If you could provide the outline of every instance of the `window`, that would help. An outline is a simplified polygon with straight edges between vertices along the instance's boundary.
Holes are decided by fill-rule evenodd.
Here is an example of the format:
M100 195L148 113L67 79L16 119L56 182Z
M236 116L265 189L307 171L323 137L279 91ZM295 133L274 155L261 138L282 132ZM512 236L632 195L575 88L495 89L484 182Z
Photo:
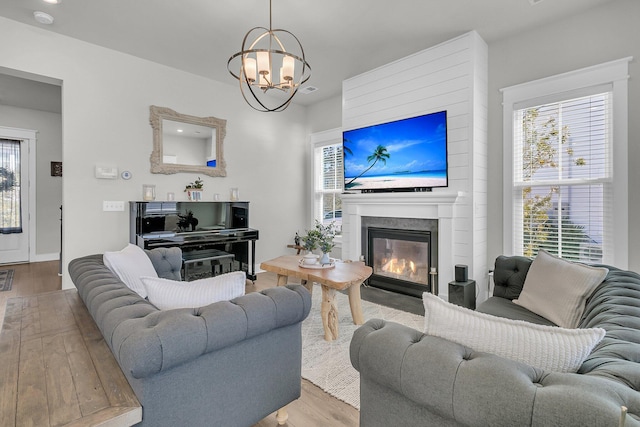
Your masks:
M342 223L342 207L340 195L343 189L343 161L341 133L337 130L312 135L312 140L315 139L313 151L314 149L314 174L313 178L314 184L314 219L319 221L326 225L334 221L339 231Z
M515 110L514 117L514 212L520 224L515 235L516 250L525 256L534 257L541 248L563 258L577 261L602 262L604 221L609 215L610 204L604 204L604 195L609 194L612 176L609 159L611 141L610 134L610 92Z
M0 227L0 233L4 234L17 233L22 233L21 192L21 185L20 181L21 175L20 169L21 161L20 141L4 139L0 139L0 210L1 214Z
M505 191L505 249L514 254L533 257L542 249L566 259L589 263L607 263L626 268L627 237L620 241L618 236L627 231L627 211L626 132L616 132L620 125L626 127L626 67L628 61L623 60L510 88L504 89L505 151ZM619 74L622 67L625 75ZM617 212L622 208L624 215Z

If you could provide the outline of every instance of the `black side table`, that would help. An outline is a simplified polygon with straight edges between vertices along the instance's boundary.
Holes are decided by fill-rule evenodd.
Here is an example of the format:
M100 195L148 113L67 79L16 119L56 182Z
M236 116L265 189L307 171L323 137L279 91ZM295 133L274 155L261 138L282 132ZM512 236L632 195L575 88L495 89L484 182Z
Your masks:
M448 298L451 303L475 310L476 306L476 284L475 280L468 280L463 282L457 282L455 281L449 282L448 292Z

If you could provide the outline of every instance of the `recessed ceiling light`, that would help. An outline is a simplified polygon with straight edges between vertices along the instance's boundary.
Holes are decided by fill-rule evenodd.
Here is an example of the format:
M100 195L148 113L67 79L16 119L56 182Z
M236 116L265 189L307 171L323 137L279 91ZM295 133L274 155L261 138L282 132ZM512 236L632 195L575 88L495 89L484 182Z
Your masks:
M63 1L61 0L42 0L45 2L51 4L59 4Z
M50 15L44 12L39 11L35 11L34 13L34 17L36 21L42 24L46 25L50 25L54 22L54 18Z

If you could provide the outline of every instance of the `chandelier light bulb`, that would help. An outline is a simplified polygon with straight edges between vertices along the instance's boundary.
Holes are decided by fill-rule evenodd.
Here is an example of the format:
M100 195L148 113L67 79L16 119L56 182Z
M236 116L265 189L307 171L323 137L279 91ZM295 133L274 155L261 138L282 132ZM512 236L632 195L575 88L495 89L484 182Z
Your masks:
M243 67L245 75L246 75L246 79L252 83L256 81L256 59L248 57L244 59L244 63Z
M295 62L294 58L289 56L285 56L283 59L283 67L282 67L284 79L288 81L293 80L295 67Z
M269 54L268 52L257 52L257 58L258 70L259 74L264 75L269 75L270 73Z

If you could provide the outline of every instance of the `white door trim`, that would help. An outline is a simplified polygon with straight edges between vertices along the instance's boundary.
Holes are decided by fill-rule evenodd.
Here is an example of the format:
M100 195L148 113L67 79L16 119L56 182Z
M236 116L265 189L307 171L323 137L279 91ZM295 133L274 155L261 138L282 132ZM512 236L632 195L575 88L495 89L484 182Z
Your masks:
M28 151L28 186L27 186L29 206L27 216L29 239L29 262L36 258L36 151L37 131L25 129L6 127L0 126L0 137L8 139L12 139L24 141Z

